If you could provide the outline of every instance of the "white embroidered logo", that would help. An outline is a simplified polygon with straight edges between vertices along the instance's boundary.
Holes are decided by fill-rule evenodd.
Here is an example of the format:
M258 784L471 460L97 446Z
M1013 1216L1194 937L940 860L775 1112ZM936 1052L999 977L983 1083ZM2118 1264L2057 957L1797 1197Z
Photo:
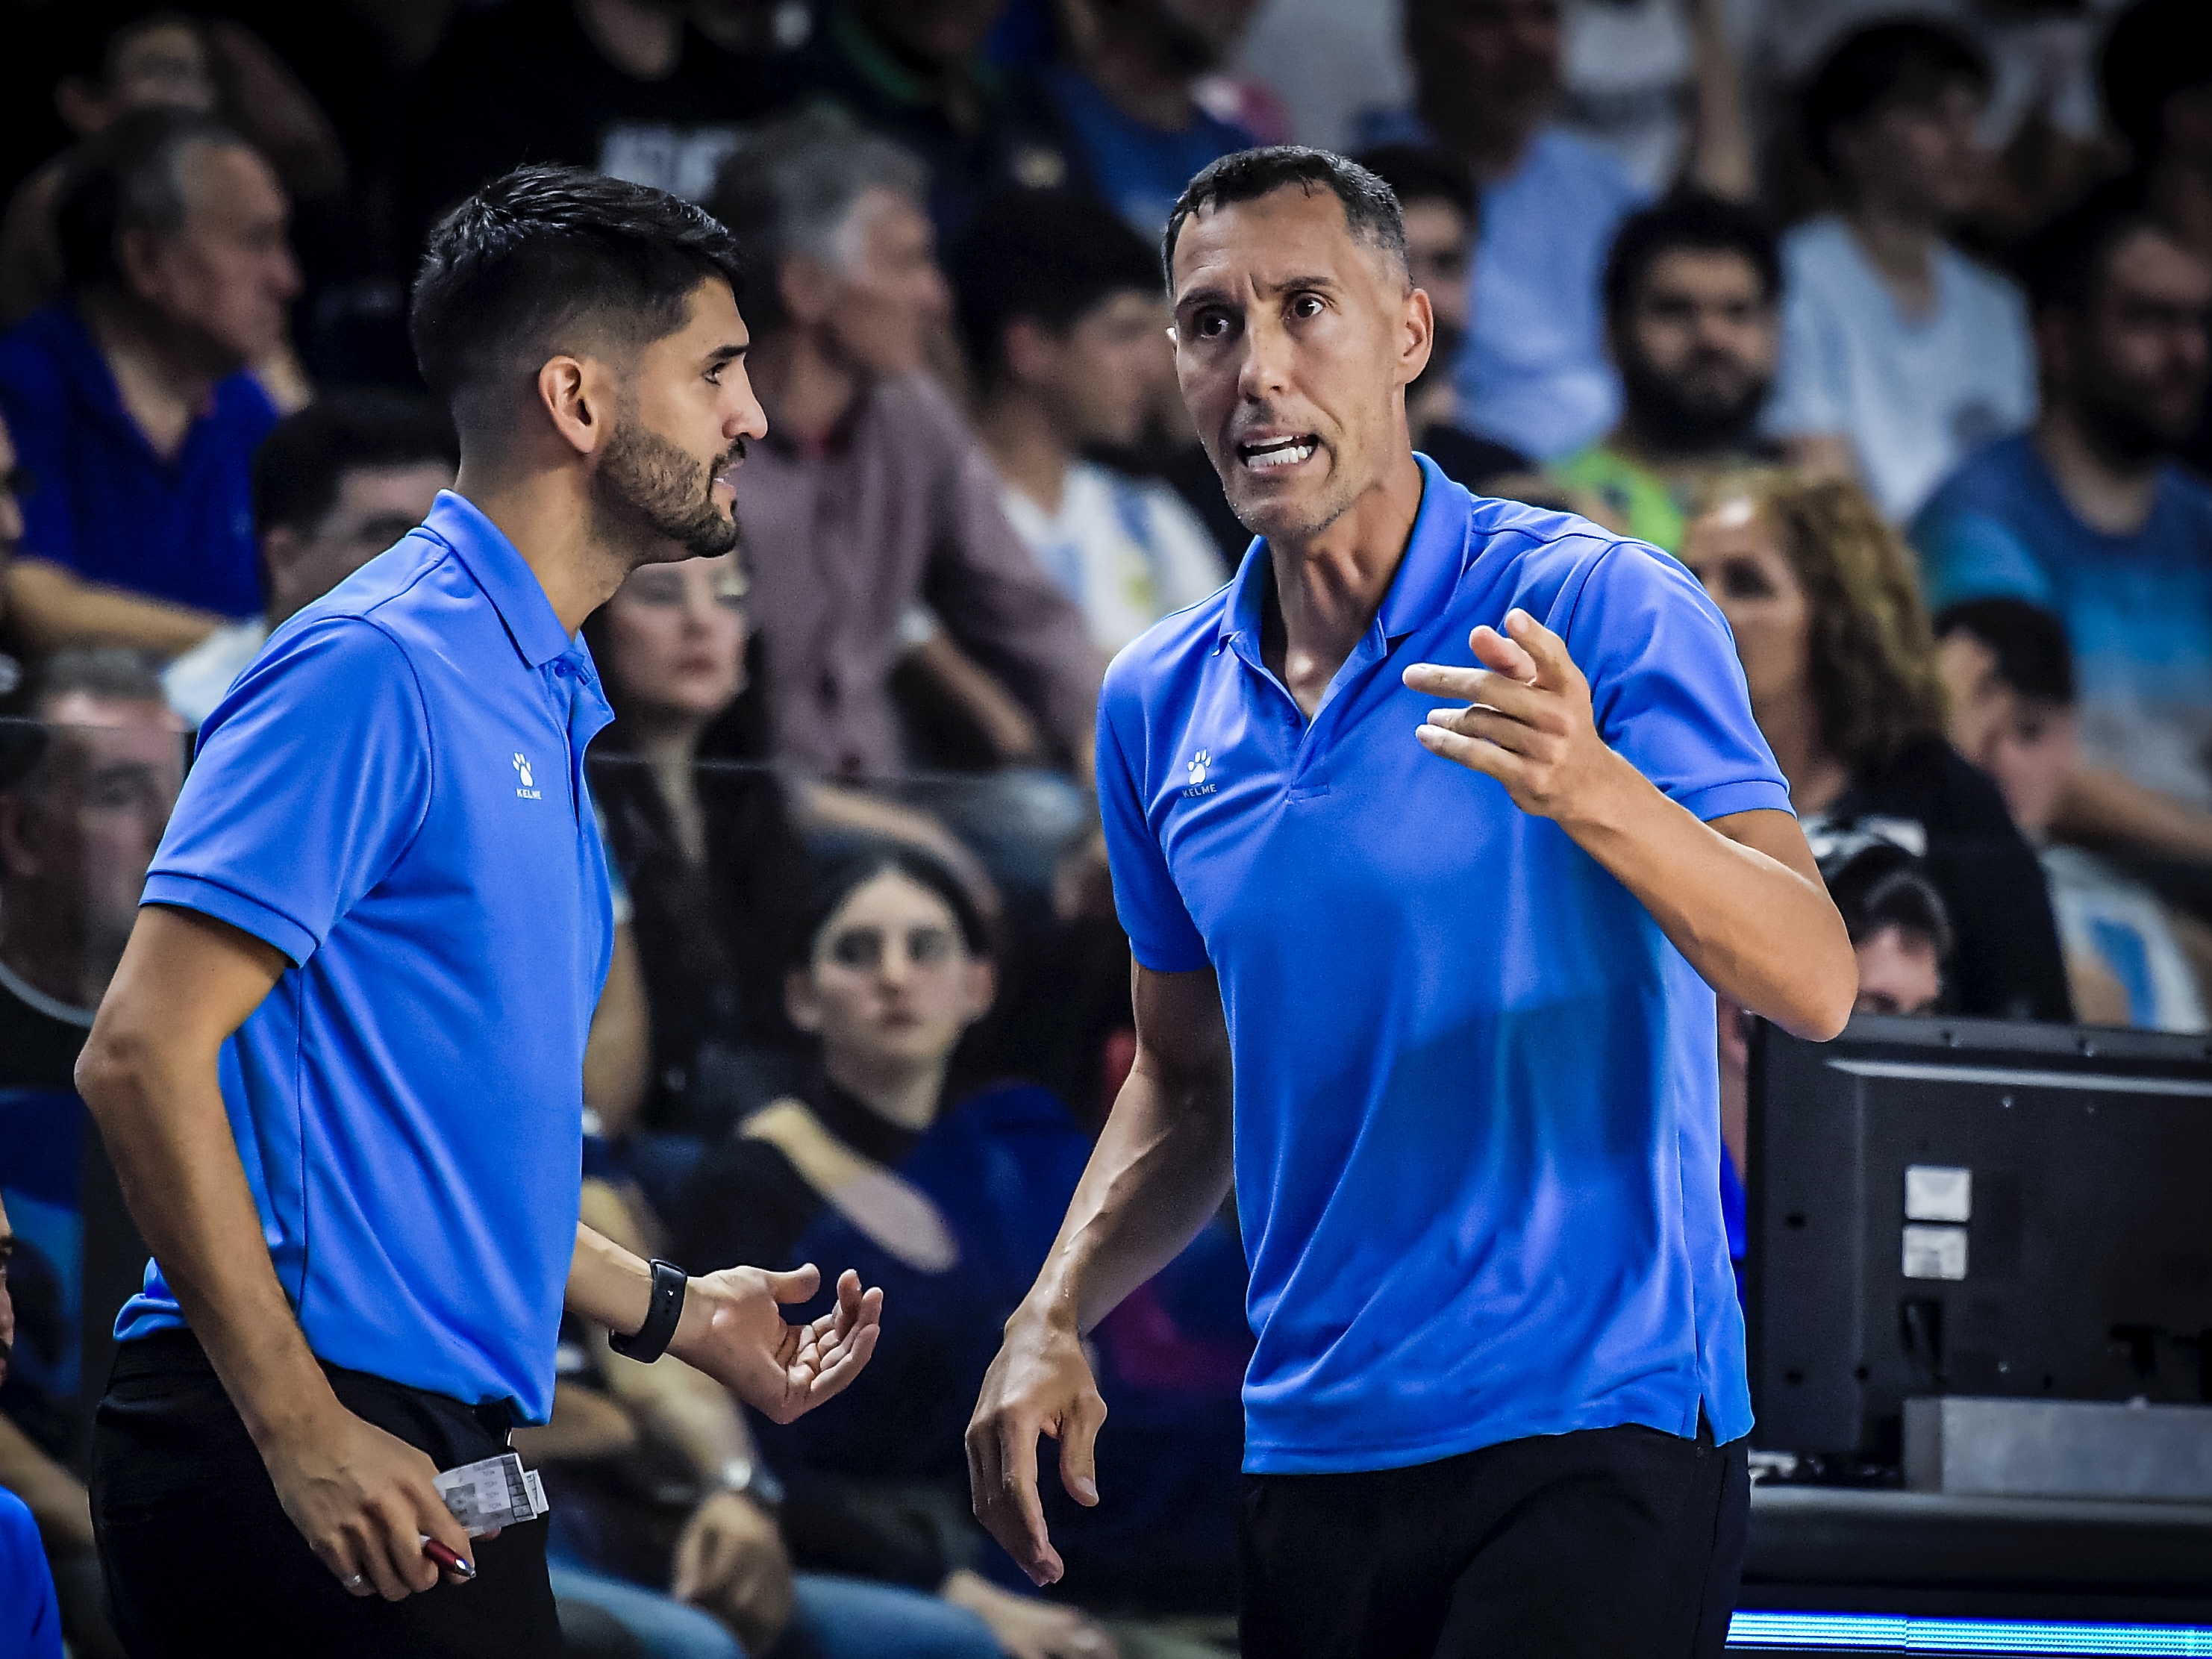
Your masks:
M1218 786L1207 781L1208 773L1212 759L1209 750L1202 749L1196 751L1187 767L1189 786L1182 792L1185 798L1195 799L1215 793Z
M520 781L520 787L516 791L519 797L530 799L542 799L542 792L534 787L534 780L530 763L523 754L517 752L512 756L512 763Z

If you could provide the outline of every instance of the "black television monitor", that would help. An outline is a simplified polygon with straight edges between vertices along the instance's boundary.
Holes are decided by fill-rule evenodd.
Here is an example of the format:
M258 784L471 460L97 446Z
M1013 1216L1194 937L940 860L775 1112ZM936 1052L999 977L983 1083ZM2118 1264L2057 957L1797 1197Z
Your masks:
M2184 1403L2212 1401L2212 1039L2118 1030L1982 1020L1857 1016L1836 1042L1812 1044L1760 1023L1750 1055L1746 1308L1759 1449L1895 1464L1905 1399L1936 1394Z

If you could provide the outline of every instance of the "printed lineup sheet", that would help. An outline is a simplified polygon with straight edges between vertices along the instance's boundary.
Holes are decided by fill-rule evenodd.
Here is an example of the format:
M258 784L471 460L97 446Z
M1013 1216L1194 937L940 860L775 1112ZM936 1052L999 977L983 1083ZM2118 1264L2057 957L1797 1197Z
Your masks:
M538 1471L524 1469L519 1455L510 1452L439 1474L434 1482L446 1505L472 1538L506 1526L532 1520L549 1511Z

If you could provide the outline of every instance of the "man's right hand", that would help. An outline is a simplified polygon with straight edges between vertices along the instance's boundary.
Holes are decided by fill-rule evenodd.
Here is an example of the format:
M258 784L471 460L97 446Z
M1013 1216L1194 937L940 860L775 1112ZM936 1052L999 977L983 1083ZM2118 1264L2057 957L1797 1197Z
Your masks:
M974 1512L978 1520L1039 1587L1058 1582L1064 1566L1048 1536L1038 1491L1037 1439L1042 1433L1059 1440L1060 1480L1072 1498L1088 1507L1099 1502L1095 1479L1095 1438L1107 1413L1079 1336L1069 1320L1024 1309L1009 1320L1002 1348L988 1370L965 1438Z
M314 1551L351 1594L396 1601L438 1585L442 1570L422 1552L423 1535L441 1540L472 1566L473 1544L464 1527L447 1508L434 1484L437 1467L423 1452L333 1403L331 1407L271 1440L262 1451L283 1510Z

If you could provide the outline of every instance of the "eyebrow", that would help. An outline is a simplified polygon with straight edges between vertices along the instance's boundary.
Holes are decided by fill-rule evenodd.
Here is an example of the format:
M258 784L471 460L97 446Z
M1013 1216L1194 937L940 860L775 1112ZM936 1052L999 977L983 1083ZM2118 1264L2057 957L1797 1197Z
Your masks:
M1335 278L1326 274L1293 275L1276 283L1259 284L1260 293L1264 296L1309 290L1318 290L1334 293L1340 290L1342 284ZM1234 297L1228 289L1217 284L1211 284L1193 290L1176 300L1175 309L1178 313L1190 307L1212 303L1233 302Z
M704 361L708 367L720 367L747 356L750 348L750 341L744 343L721 345L708 354Z

